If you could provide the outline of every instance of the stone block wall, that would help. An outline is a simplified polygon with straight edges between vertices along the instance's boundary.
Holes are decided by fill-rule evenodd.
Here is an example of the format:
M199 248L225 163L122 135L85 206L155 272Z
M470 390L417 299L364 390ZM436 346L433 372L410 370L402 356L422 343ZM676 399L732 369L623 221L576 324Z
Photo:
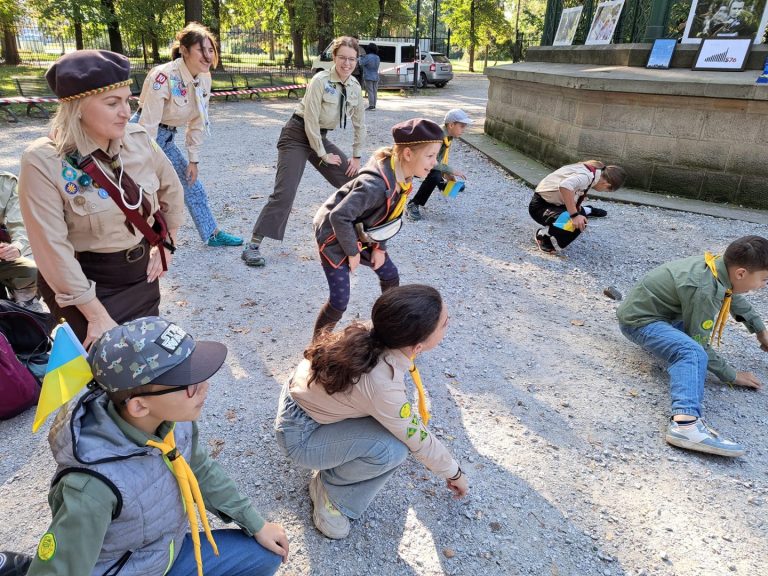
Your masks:
M623 166L628 171L628 186L680 196L768 209L768 101L679 95L673 87L665 86L662 94L580 89L579 82L570 77L567 87L548 81L539 82L489 74L490 84L485 129L486 133L553 167L592 158Z

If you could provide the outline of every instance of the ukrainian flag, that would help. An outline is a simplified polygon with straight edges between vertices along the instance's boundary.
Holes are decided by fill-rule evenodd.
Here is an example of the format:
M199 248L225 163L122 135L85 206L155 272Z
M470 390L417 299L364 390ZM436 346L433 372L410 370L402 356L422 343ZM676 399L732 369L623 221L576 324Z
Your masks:
M88 360L88 354L68 324L64 322L57 328L38 403L32 429L35 433L45 419L63 405L70 401L93 377Z

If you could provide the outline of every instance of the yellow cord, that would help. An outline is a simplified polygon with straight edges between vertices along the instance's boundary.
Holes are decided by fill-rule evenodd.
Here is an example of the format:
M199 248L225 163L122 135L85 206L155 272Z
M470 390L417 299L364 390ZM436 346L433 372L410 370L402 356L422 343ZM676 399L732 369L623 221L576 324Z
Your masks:
M413 356L411 359L412 365L409 371L417 389L418 397L418 411L422 421L425 426L428 425L431 415L428 409L426 395L418 369L415 365Z
M732 298L732 290L727 288L725 296L710 336L710 346L714 341L715 335L717 335L717 346L720 347L721 338L729 315ZM719 256L714 255L709 252L705 252L705 262L716 280L718 275L715 263Z

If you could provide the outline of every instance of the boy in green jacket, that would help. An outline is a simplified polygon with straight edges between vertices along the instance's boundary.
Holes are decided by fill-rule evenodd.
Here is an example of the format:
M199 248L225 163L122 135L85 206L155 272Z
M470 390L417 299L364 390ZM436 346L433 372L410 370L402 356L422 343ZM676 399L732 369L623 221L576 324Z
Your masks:
M745 236L732 242L721 257L707 253L667 263L651 271L632 290L617 311L621 331L629 339L669 364L670 388L672 400L672 417L666 433L666 441L674 446L707 453L734 457L744 455L744 448L736 443L723 439L700 420L707 369L728 384L757 389L762 385L752 372L737 372L712 347L716 340L718 345L729 314L746 325L750 333L755 333L762 349L768 353L768 331L758 314L741 294L765 287L768 282L768 240L758 236Z

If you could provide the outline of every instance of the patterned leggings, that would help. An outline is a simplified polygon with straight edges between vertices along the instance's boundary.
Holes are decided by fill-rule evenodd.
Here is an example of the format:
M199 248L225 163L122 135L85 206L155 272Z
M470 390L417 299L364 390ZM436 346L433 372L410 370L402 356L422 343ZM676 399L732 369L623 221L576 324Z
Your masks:
M350 297L350 268L347 260L337 268L333 268L321 255L322 266L329 286L329 302L333 308L341 312L346 310ZM382 282L389 282L399 279L399 273L397 268L387 253L384 264L374 271ZM371 267L369 250L364 250L361 254L360 265Z

